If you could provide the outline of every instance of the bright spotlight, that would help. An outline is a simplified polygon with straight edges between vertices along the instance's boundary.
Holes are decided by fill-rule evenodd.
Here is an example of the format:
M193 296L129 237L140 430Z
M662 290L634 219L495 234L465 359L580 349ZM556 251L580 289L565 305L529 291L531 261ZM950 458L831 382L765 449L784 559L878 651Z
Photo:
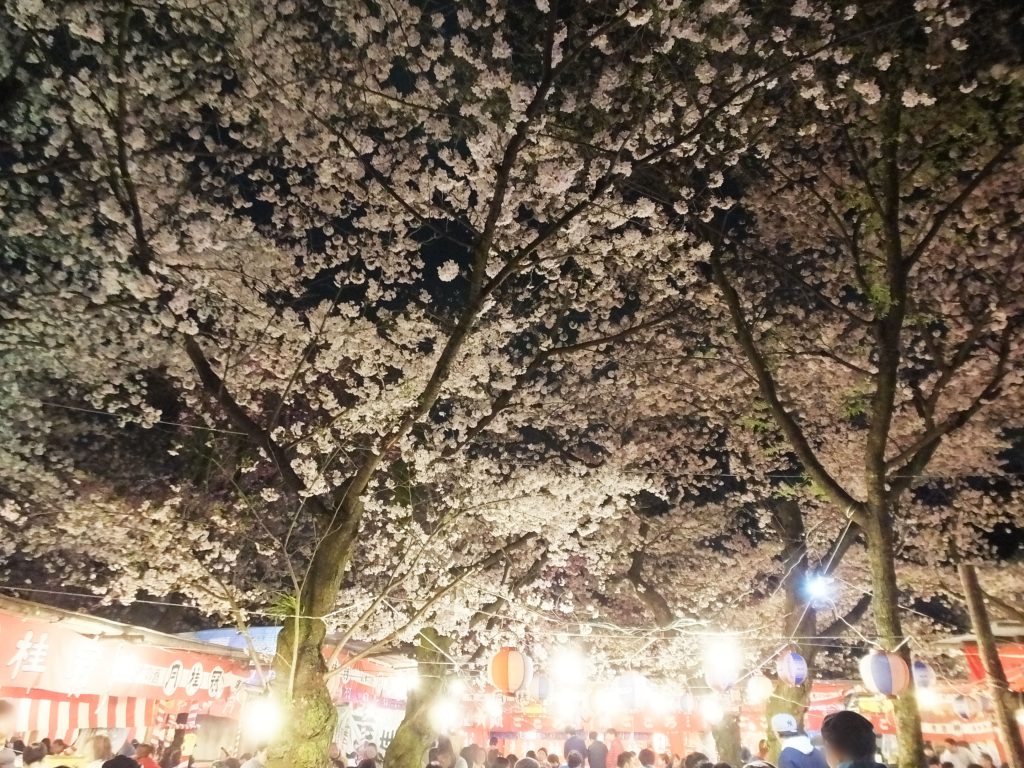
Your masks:
M586 659L579 650L571 646L558 646L551 655L550 668L551 678L561 685L570 685L578 687L584 682L586 674Z
M242 718L242 727L247 736L253 740L264 742L271 739L279 733L283 723L283 714L279 705L276 700L265 696L248 702L245 706Z
M648 695L648 705L651 711L657 714L662 715L668 714L673 709L673 703L672 699L662 687L658 686L652 688Z
M611 686L604 686L595 693L594 698L595 709L600 716L606 719L622 711L622 701Z
M713 725L720 723L725 715L725 711L719 699L715 696L707 696L701 701L700 710L702 716L706 723Z
M940 703L941 699L937 691L933 688L921 688L919 687L915 689L916 697L920 706L927 709L934 709Z
M502 720L503 710L503 703L500 696L488 696L484 702L484 708L486 716L491 724L500 724Z
M834 593L834 579L820 574L812 574L805 580L805 592L808 599L813 602L826 602L832 600Z
M436 730L442 733L447 733L453 731L458 724L460 715L458 703L451 699L447 698L443 698L436 702L431 710L431 721Z
M703 652L704 670L720 670L732 677L738 677L743 667L744 655L741 647L736 637L728 634L719 634L708 637L705 641Z

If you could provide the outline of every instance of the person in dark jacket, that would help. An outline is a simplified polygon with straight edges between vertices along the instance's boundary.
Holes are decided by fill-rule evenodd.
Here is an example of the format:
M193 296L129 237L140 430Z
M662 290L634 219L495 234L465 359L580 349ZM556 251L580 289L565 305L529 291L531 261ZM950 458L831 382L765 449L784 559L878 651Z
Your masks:
M608 768L608 763L609 749L601 739L596 731L591 731L589 735L590 739L590 743L587 749L587 761L589 768Z
M831 768L880 768L875 759L877 739L872 724L860 714L850 711L841 711L829 715L824 719L821 732L827 761Z
M587 746L582 736L582 731L574 730L566 740L563 746L563 755L567 763L569 755L573 752L578 752L581 756L585 756L587 752Z
M779 755L778 768L827 768L826 760L822 752L814 747L806 734L801 733L800 729L795 717L787 713L782 713L774 715L771 721L773 730L777 733L782 747Z

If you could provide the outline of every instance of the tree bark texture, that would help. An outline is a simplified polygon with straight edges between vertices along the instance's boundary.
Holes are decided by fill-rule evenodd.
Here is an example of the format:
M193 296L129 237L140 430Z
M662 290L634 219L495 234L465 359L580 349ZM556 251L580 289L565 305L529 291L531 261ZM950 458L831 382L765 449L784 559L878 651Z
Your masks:
M879 641L885 649L898 651L909 667L911 661L909 648L905 642L900 619L898 601L899 593L896 578L892 518L885 509L874 508L869 511L867 526L868 553L874 597L873 608ZM893 702L897 722L899 746L898 765L902 768L917 768L924 763L924 749L921 719L916 697L911 688Z
M427 753L437 733L431 719L431 712L443 693L449 670L447 655L452 641L431 628L425 628L419 634L416 653L419 684L409 693L403 718L385 754L384 768L420 768L427 763Z
M961 564L958 569L978 646L979 654L986 673L986 681L994 704L998 731L1006 762L1016 768L1024 768L1024 745L1019 727L1007 701L1008 682L1002 665L976 570L973 565Z
M718 757L718 761L728 763L733 766L743 765L739 717L738 712L727 712L719 723L712 727L712 733L715 743Z
M782 680L776 680L773 693L765 707L765 731L769 746L769 754L776 762L781 748L781 743L771 726L771 720L774 715L784 713L793 714L801 728L810 697L814 665L818 649L813 640L817 635L817 618L815 608L807 602L804 592L809 573L803 517L797 502L787 500L779 503L774 510L776 528L784 542L782 589L785 599L782 632L783 636L795 639L792 648L802 655L807 662L808 676L800 686L791 685Z
M335 520L328 521L327 531L314 552L300 589L293 616L286 619L278 639L273 665L274 677L273 692L283 715L283 726L270 751L268 768L323 768L338 717L326 682L327 666L323 651L327 626L322 618L334 609L343 575L354 545L360 509L358 500L342 505Z

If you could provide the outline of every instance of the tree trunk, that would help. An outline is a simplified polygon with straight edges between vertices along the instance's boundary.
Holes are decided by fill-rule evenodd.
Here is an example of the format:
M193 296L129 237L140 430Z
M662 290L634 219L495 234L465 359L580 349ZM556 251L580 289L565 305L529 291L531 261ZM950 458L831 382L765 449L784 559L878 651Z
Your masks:
M1008 682L999 655L975 567L971 565L962 564L958 568L981 658L986 674L987 684L994 703L998 728L1004 751L1004 757L1010 766L1024 766L1024 748L1019 727L1007 701Z
M336 713L325 679L327 668L323 653L323 643L326 631L324 623L320 619L294 618L287 621L279 636L274 663L276 699L282 711L283 728L271 750L269 762L270 768L322 768L335 727Z
M778 757L781 750L781 742L771 726L771 720L774 715L785 713L793 715L802 730L804 717L810 700L811 679L810 670L813 659L813 654L809 656L802 649L798 651L807 659L809 671L808 678L802 686L792 686L781 680L776 680L773 694L766 704L765 712L766 720L766 735L768 742L770 759L777 763Z
M742 751L739 716L738 712L727 712L719 723L712 727L712 733L715 743L719 761L728 763L733 766L738 766L743 764L741 752Z
M872 509L868 513L866 536L873 589L873 607L879 641L887 650L897 650L909 666L911 662L909 648L904 640L899 612L898 595L894 556L894 548L891 516L886 512ZM899 747L898 765L902 768L918 768L924 761L921 719L916 699L911 689L894 701L894 708L897 720Z
M771 726L771 717L785 712L794 716L801 728L809 701L813 675L813 667L818 649L811 639L817 636L817 613L806 597L806 585L809 574L804 523L801 510L796 502L787 500L776 505L774 512L778 531L784 540L782 589L785 597L782 632L784 637L797 638L792 647L805 658L809 674L802 685L794 686L776 679L773 694L766 703L765 712L766 717L765 728L771 759L776 762L781 748L781 743Z
M343 503L333 529L320 542L313 554L296 602L294 615L286 620L279 636L273 665L275 697L282 712L282 727L270 751L268 768L323 768L338 717L326 683L327 666L323 651L327 624L320 618L334 609L342 578L354 545L360 509L358 500Z
M425 628L419 632L416 654L419 683L408 695L404 717L385 753L384 768L420 768L426 764L427 752L436 735L436 730L431 720L432 710L443 694L449 670L448 653L452 641L431 628Z

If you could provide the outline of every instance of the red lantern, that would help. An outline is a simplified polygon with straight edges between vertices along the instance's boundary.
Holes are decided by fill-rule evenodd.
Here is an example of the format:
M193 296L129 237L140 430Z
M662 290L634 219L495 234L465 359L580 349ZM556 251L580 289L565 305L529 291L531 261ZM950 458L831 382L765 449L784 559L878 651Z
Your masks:
M490 671L491 681L496 688L506 695L512 695L529 685L532 675L532 661L517 649L510 647L503 647L493 657L490 664Z

